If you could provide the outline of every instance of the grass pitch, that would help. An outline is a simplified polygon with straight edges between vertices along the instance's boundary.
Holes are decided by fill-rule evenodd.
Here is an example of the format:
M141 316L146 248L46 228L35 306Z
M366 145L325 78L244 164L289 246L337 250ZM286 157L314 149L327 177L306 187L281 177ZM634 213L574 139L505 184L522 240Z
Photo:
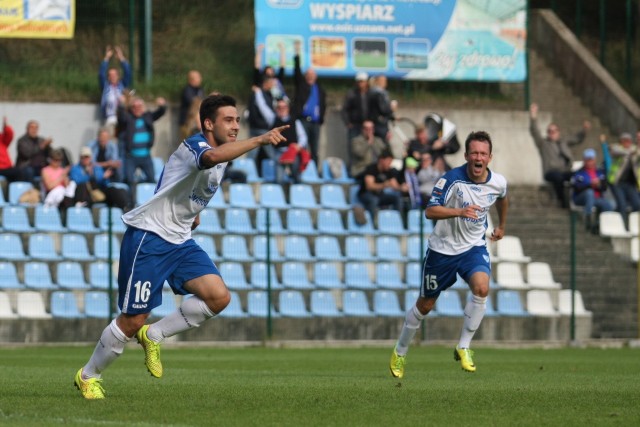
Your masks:
M121 426L334 426L453 425L597 425L640 425L639 350L629 349L476 349L477 373L464 373L453 359L451 347L413 347L409 354L404 380L397 380L390 377L388 365L391 348L328 348L306 349L242 348L165 348L162 355L165 371L163 379L150 378L143 364L143 351L135 346L129 346L123 355L103 374L107 400L86 402L72 384L74 375L92 353L92 347L52 347L0 348L0 424L16 426L89 425Z

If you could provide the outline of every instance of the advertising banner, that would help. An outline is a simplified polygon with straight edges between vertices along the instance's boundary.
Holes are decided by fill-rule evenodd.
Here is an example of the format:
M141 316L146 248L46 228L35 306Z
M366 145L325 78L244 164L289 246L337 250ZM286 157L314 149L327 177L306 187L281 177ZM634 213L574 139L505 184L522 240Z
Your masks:
M75 0L0 0L0 37L9 38L67 39L73 38L75 25Z
M525 50L526 42L526 0L493 1L483 0L255 0L256 47L264 45L262 61L277 68L283 51L287 69L291 70L296 43L300 46L302 68L314 67L319 75L349 77L362 70L371 74L382 73L392 78L415 80L522 81L526 78Z

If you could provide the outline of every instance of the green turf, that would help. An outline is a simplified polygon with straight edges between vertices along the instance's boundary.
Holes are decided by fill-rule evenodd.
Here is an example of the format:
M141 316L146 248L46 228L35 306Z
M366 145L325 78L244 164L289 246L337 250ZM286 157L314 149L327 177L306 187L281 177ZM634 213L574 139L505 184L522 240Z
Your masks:
M532 425L626 425L640 425L640 382L638 378L638 349L476 349L476 374L464 373L453 359L451 347L413 347L409 356L405 378L401 381L391 378L388 371L389 348L295 349L249 348L167 348L162 352L166 375L161 380L151 378L143 367L143 351L132 346L103 376L108 399L101 401L84 401L72 384L74 374L90 355L91 347L44 347L0 349L0 424L16 426L86 425L139 426L173 425L178 426L305 426Z

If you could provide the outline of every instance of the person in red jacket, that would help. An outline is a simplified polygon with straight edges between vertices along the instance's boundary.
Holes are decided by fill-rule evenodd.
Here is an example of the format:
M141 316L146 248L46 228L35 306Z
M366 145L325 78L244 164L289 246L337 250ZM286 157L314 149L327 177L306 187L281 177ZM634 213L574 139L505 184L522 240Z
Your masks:
M8 149L14 137L14 132L11 126L8 125L6 117L3 117L2 128L2 133L0 133L0 175L6 178L10 182L22 180L22 172L14 166L9 153Z

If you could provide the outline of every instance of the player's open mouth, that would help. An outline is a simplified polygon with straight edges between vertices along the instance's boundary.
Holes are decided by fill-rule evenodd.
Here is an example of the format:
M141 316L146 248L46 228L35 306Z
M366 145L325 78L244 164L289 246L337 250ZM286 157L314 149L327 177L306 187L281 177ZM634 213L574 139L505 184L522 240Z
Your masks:
M483 165L482 163L474 163L473 166L474 172L478 173L481 172Z

